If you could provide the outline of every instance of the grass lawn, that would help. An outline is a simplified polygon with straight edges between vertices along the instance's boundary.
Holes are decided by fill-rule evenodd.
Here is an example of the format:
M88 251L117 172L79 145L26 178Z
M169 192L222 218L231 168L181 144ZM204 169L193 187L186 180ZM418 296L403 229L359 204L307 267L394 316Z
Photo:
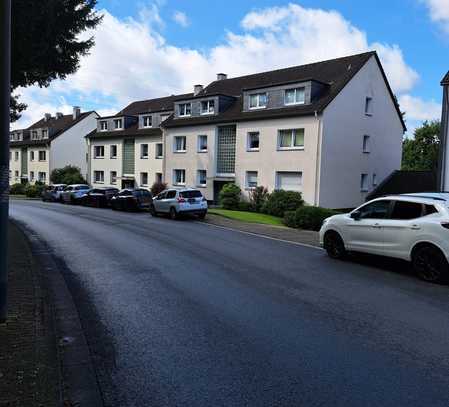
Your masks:
M240 221L252 223L267 224L267 225L284 226L281 218L265 214L251 212L241 211L228 210L216 208L212 208L208 210L208 213L213 214Z

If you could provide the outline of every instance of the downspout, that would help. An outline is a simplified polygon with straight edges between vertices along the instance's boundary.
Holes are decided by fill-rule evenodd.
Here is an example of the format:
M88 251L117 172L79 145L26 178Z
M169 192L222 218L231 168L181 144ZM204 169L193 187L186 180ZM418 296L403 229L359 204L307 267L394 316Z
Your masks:
M317 111L315 111L314 114L316 120L318 120L318 132L317 136L316 157L316 161L315 180L314 203L315 206L318 206L319 200L320 177L321 161L322 134L322 121L319 116Z

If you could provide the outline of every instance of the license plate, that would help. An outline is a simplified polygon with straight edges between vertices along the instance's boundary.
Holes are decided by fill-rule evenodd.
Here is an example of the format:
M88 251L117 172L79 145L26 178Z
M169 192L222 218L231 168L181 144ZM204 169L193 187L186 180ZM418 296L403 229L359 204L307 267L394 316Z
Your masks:
M192 204L196 203L196 199L194 198L190 198L189 200L188 198L188 203Z

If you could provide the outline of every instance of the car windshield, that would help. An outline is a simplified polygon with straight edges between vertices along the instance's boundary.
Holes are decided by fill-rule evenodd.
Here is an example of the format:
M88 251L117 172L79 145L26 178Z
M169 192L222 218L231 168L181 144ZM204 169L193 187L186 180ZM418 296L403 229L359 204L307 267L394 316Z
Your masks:
M183 191L179 193L180 197L188 199L189 198L201 198L202 196L201 192L197 190L193 190L189 191Z

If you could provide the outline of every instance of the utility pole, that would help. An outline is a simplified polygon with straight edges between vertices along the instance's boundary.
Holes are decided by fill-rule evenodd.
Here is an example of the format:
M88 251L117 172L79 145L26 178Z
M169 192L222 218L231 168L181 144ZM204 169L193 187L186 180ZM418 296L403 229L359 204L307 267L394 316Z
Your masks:
M7 310L7 286L8 262L7 258L8 248L8 219L9 197L9 137L10 115L10 91L11 59L11 0L0 0L0 51L1 55L0 62L0 323L6 322Z

